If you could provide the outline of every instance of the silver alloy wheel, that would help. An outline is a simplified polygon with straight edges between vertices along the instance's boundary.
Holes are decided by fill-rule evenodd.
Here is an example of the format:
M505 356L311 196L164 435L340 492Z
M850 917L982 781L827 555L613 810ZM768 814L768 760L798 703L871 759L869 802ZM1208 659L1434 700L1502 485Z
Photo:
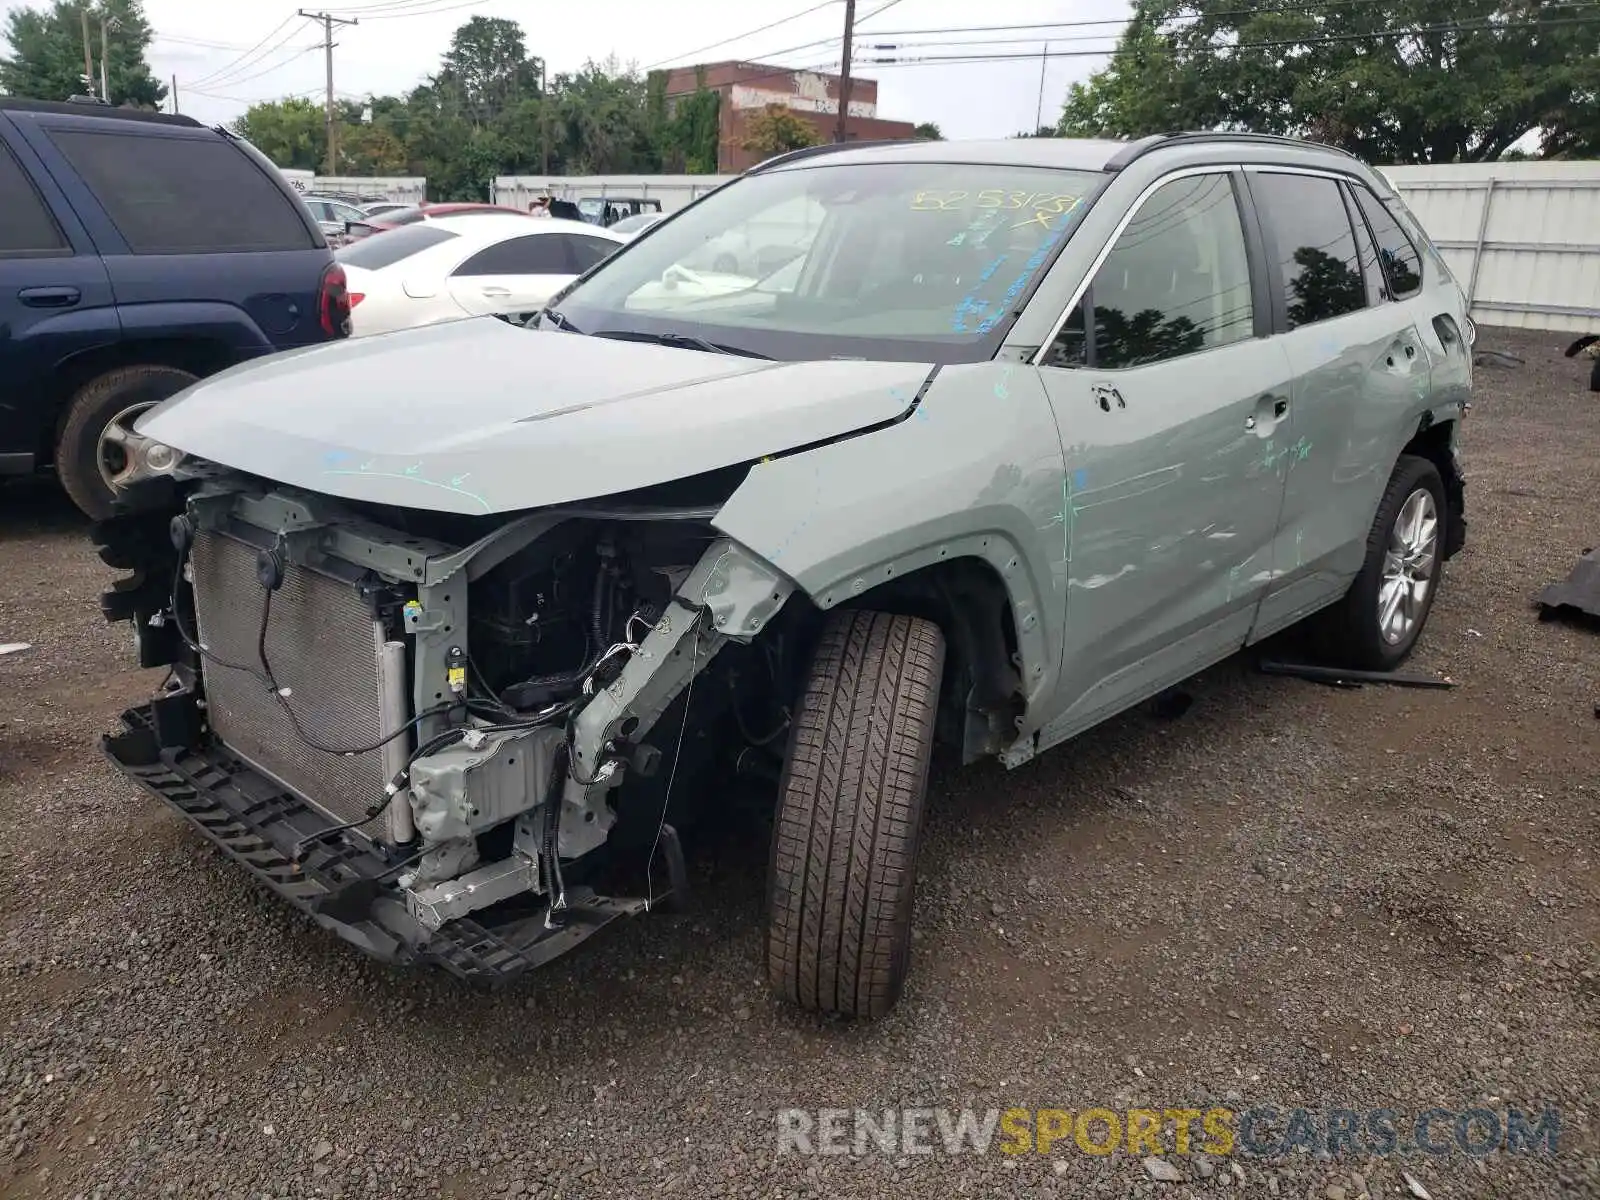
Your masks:
M1431 585L1438 540L1438 513L1432 493L1427 488L1417 488L1405 499L1392 526L1382 568L1382 581L1378 592L1377 617L1380 634L1388 645L1397 645L1412 635L1423 613Z
M142 414L155 406L157 402L146 401L127 406L110 419L100 433L96 447L96 465L102 481L114 492L120 490L121 482L136 465L136 447L143 439L133 433L133 426Z

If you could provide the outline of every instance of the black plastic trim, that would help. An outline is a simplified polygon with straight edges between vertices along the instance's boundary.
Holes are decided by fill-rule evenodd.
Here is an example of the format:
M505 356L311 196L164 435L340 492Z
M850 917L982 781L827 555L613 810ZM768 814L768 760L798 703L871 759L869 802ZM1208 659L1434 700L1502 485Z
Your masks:
M298 864L291 857L302 839L328 827L330 819L208 738L195 748L161 748L151 705L125 711L120 732L102 738L102 751L129 779L184 818L201 835L247 871L251 878L329 931L380 961L401 965L433 965L475 985L500 986L570 950L618 918L646 911L647 901L600 896L586 888L567 888L568 905L558 926L546 928L544 908L496 917L494 907L430 931L413 919L393 881L402 859L356 835L343 834L310 844Z

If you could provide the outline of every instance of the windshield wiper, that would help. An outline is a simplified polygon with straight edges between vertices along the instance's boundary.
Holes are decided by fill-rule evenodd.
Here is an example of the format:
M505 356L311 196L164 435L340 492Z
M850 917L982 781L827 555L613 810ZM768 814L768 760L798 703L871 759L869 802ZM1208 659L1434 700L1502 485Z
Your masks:
M621 340L631 340L729 355L772 361L771 356L745 348L713 342L695 335L674 332L656 333L617 330L598 332L593 336Z
M544 309L540 318L547 317L555 327L572 333L581 334L581 330L560 312L554 309Z

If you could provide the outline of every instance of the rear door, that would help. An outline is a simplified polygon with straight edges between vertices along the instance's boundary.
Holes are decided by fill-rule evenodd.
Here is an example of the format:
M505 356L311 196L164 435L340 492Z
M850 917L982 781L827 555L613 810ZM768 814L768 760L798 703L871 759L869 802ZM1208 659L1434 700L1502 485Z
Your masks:
M559 233L534 233L504 240L475 253L452 272L448 285L458 304L470 314L520 314L535 311L576 275L567 236Z
M1278 337L1295 377L1291 419L1269 447L1285 480L1283 515L1273 553L1273 582L1262 603L1251 640L1266 636L1342 596L1361 567L1373 517L1396 460L1429 400L1429 356L1407 305L1393 301L1374 283L1371 240L1337 174L1262 165L1247 172L1250 193L1260 214L1269 257Z
M36 157L16 138L6 116L0 114L0 475L31 471L38 455L48 454L53 437L53 413L46 405L46 383L59 364L78 354L117 342L120 333L107 272L85 230L74 216L60 188L40 168Z
M201 337L225 345L237 359L339 336L321 326L318 309L319 288L332 255L306 208L271 167L241 144L204 127L39 112L15 118L28 141L55 179L75 183L85 192L74 204L87 230L101 249L127 337Z

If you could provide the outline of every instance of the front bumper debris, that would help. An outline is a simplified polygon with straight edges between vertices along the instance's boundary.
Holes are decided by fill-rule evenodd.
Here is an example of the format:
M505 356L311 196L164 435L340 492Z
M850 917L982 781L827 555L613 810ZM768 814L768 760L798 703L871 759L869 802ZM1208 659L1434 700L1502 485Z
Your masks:
M500 985L567 952L616 919L645 911L646 900L605 897L583 887L569 887L559 926L546 928L544 903L538 898L497 918L490 909L428 929L411 914L395 881L406 861L355 835L341 835L312 844L298 865L290 858L300 840L328 827L328 819L296 796L213 742L197 750L160 748L151 704L124 712L121 731L102 738L102 751L127 777L174 811L263 885L325 928L382 962L406 965L436 965L462 979L481 985Z

